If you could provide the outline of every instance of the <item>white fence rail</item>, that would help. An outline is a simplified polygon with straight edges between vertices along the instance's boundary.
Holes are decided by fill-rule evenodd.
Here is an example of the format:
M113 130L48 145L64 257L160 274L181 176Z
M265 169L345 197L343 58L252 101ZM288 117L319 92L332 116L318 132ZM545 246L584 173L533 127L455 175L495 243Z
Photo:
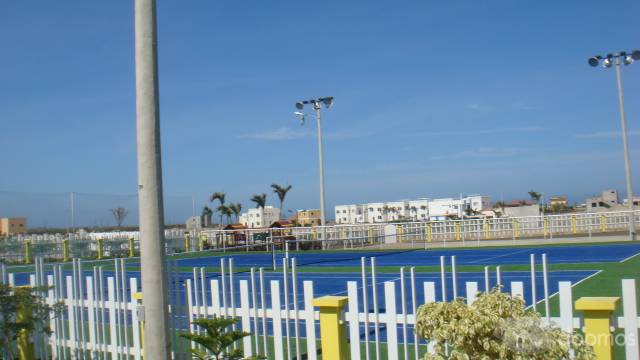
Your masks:
M190 277L180 280L176 271L171 272L171 331L175 334L185 330L200 331L189 324L197 318L217 316L237 319L236 329L252 333L239 344L247 356L261 354L271 359L317 359L319 350L319 314L312 305L315 294L313 281L303 281L300 290L295 260L283 259L283 270L278 279L268 278L263 269L252 269L246 274L235 273L232 259L221 259L221 273L212 276L203 268L194 268ZM35 338L37 356L58 359L140 359L142 355L142 335L143 320L136 294L140 290L137 278L129 276L126 265L121 259L114 262L115 271L104 271L102 267L95 267L88 272L83 269L82 262L74 261L71 274L58 265L46 272L41 259L36 262L37 272L29 276L29 283L34 286L46 284L51 287L45 295L49 304L64 303L64 311L51 319L52 336ZM363 257L361 282L349 281L344 284L342 295L349 296L344 318L347 325L352 359L418 359L433 348L427 341L418 338L413 331L418 305L446 299L447 285L458 289L455 268L451 274L442 277L441 289L437 290L436 283L431 281L417 282L415 268L402 268L398 280L378 282L374 257L369 265ZM614 327L624 330L626 359L638 359L638 329L640 322L637 311L635 280L622 280L622 315L614 320ZM582 319L574 314L571 282L559 282L559 315L555 317L546 316L546 320L567 331L582 328ZM497 273L494 283L485 274L485 285L467 281L458 296L464 296L472 304L480 291L486 291L501 280ZM173 356L177 359L187 358L187 343L176 340ZM525 285L521 282L510 282L511 295L523 297ZM10 274L2 267L0 281L15 284L15 274ZM546 289L543 299L532 298L533 302L544 301L548 310L549 295ZM418 289L423 289L423 298L417 298ZM546 271L543 276L547 284Z

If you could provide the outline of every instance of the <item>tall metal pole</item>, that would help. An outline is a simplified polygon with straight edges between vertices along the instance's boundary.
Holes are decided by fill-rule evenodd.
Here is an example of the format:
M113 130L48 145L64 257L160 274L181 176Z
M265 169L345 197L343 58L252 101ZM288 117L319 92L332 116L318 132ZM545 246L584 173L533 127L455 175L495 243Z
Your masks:
M632 179L630 163L630 158L628 146L627 126L624 108L624 101L622 84L621 73L621 64L620 57L616 57L615 65L620 113L623 145L624 151L625 171L627 194L630 212L629 229L629 235L631 240L636 240L635 225L635 221L633 199Z
M165 250L160 131L158 89L156 10L156 0L135 0L135 50L137 143L140 240L142 287L144 299L144 358L150 360L170 359L171 346L168 317L168 288L165 264Z
M321 104L318 102L314 102L314 107L316 111L317 126L317 130L319 165L320 189L320 211L322 231L321 232L323 241L326 237L326 231L325 226L326 222L325 211L325 189L324 176L323 153L322 133L321 126Z
M74 233L75 223L75 213L74 196L74 192L71 192L70 195L70 202L71 222L71 233Z

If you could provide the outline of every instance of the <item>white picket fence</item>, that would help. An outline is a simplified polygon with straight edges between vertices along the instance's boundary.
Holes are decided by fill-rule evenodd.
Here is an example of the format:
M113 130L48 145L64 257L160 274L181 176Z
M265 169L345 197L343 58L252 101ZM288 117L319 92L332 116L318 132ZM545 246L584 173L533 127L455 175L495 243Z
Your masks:
M221 276L211 279L204 268L194 268L192 274L182 282L172 270L170 317L173 335L185 330L200 331L189 324L196 318L218 316L235 318L239 321L233 328L251 333L241 344L246 355L262 354L271 359L316 359L319 348L317 343L320 335L318 326L319 312L311 305L315 295L313 281L304 281L299 292L295 259L284 260L282 278L267 280L263 269L252 269L247 275L235 274L232 259L221 259ZM115 260L115 270L110 277L101 267L94 267L90 276L84 271L80 261L74 261L72 273L67 275L59 265L46 273L41 258L36 263L36 273L29 276L29 283L33 286L46 284L52 287L45 295L48 304L64 303L64 311L51 319L52 336L34 338L37 356L41 358L66 359L139 359L143 356L141 331L143 324L141 305L133 296L140 290L137 278L128 275L125 261ZM352 359L417 359L432 348L427 341L417 338L413 331L417 306L426 303L447 300L446 281L436 290L436 282L417 283L415 269L402 267L398 280L378 282L374 257L368 267L362 258L362 282L348 281L341 294L349 297L344 316L347 325ZM613 320L616 329L624 329L626 359L638 359L638 327L640 323L637 311L635 280L622 280L622 316ZM582 319L574 314L571 282L559 282L559 316L545 319L567 331L582 328ZM472 304L480 290L478 282L466 282L464 288L466 301ZM173 359L188 359L187 347L175 337ZM524 283L511 281L511 295L524 297ZM15 285L15 276L2 268L1 279ZM457 289L455 270L451 275L453 289ZM486 274L483 290L490 289L489 278ZM544 302L548 309L548 292L542 299L532 298ZM424 298L417 299L418 288L423 288Z

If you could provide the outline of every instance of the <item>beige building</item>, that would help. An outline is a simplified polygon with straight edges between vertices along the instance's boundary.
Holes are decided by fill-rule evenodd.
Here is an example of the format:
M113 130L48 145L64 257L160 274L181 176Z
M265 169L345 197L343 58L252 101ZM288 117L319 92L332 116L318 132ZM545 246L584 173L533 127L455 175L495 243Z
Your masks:
M564 206L564 207L568 206L568 201L566 197L562 196L554 196L556 197L551 197L549 200L549 205L552 207L556 206L560 207Z
M21 234L25 234L27 229L27 218L0 218L0 235L8 235Z
M305 226L318 226L321 224L320 213L320 209L312 209L308 210L297 210L297 221L300 225Z

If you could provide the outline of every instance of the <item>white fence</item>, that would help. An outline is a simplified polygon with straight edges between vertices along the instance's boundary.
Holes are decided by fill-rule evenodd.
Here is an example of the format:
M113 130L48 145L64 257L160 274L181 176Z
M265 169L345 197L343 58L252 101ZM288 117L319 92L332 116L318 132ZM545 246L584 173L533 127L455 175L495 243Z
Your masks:
M171 271L170 308L171 332L175 335L185 330L199 331L190 324L196 318L218 316L236 318L239 322L234 327L252 334L241 342L245 355L262 354L271 359L316 359L319 348L318 311L311 305L315 295L313 281L303 281L300 290L295 259L283 260L283 272L270 279L263 269L253 269L247 274L234 273L232 259L221 259L221 274L213 278L202 268L195 268L188 278L180 279L175 271ZM137 294L140 290L137 278L129 276L125 262L115 259L115 271L107 272L101 267L94 267L88 276L80 261L74 261L71 275L58 265L46 272L40 258L35 273L29 276L29 283L34 286L46 284L52 287L45 295L49 304L64 303L64 311L51 319L52 336L34 338L38 357L85 359L140 359L142 355L143 310ZM426 303L447 300L447 286L452 286L454 296L465 296L468 303L474 302L482 284L468 282L464 284L465 292L459 294L454 259L451 276L445 276L444 258L442 257L441 288L437 290L435 282L417 283L414 268L401 268L398 280L379 282L374 257L368 265L363 257L360 285L355 281L346 282L341 293L348 296L348 304L344 316L348 329L352 359L417 359L432 348L427 341L417 338L413 331L417 306ZM638 359L638 328L640 321L637 312L635 280L622 280L622 316L614 320L614 325L625 332L627 359ZM559 282L559 316L545 318L565 330L581 329L582 319L574 315L571 282ZM175 337L173 357L177 359L188 359L186 343ZM550 308L546 270L543 274L546 293L539 299L533 294L533 304L542 301ZM510 282L512 296L524 296L524 286L521 282ZM499 268L493 285L486 267L484 291L501 282ZM14 284L16 274L7 274L3 267L1 280ZM423 289L423 298L417 298L418 289Z

